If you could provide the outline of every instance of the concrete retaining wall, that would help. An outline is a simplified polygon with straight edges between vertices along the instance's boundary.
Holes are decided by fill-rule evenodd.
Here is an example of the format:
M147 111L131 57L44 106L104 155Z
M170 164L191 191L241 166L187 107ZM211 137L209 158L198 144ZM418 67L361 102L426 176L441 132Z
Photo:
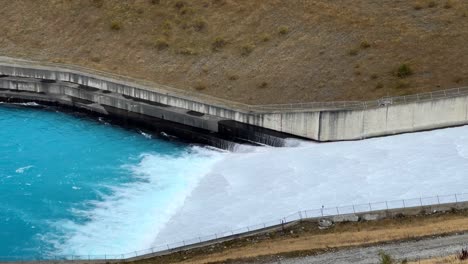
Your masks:
M167 106L167 114L159 114L158 118L168 119L177 122L217 132L218 128L217 122L221 120L231 120L318 141L329 141L354 140L400 133L420 131L468 124L467 112L468 108L468 96L466 95L400 104L370 107L372 108L349 110L345 109L331 110L316 109L294 110L255 110L242 104L215 99L205 99L157 86L151 87L75 70L38 65L34 63L13 63L0 60L0 73L5 79L13 76L24 78L13 83L1 82L0 88L68 95L88 100L100 105L107 105L143 114L153 112L147 109L155 106L150 104L142 104L139 100ZM198 119L187 116L181 119L179 115L188 111L206 114ZM98 91L110 92L113 96L108 96L104 93L90 95L83 87L94 88ZM49 83L47 89L43 88L45 84L34 80L57 81L63 84L55 86ZM136 99L131 105L122 101L122 95Z
M234 120L240 122L312 139L317 139L318 123L318 112L298 112L286 113L280 112L264 113L254 112L237 107L222 105L218 102L205 102L179 94L156 87L146 87L134 83L130 84L105 77L70 70L36 66L37 65L14 65L7 63L0 63L0 74L10 76L59 81L72 83L81 85L132 97L159 103L181 109L203 113L220 119L229 120Z
M320 124L320 141L351 140L409 132L428 130L439 128L463 125L468 124L468 96L459 96L420 102L415 102L407 104L390 105L377 108L358 110L353 110L325 111L321 113Z

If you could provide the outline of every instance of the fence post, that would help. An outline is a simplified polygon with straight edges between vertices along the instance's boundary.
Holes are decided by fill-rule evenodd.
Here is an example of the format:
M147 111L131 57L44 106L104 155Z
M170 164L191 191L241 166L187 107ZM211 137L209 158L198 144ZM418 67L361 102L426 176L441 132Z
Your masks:
M422 200L421 196L420 198L420 203L421 207L423 207Z
M439 205L440 203L439 196L437 194L437 199Z
M457 204L458 202L457 194L453 195L455 196L455 200Z
M340 215L338 207L336 207L337 213L337 215Z
M355 213L355 208L354 204L352 205L353 211L354 215L356 212Z
M307 213L306 209L305 211L304 209L305 218L308 218Z
M369 211L372 211L371 203L369 203Z
M298 211L298 213L300 220L302 220L302 216L301 211Z
M406 208L405 200L404 199L402 200L403 204L403 208Z
M170 250L170 248L168 244L167 245L167 249Z
M388 203L389 202L385 201L387 211L389 208L388 207Z

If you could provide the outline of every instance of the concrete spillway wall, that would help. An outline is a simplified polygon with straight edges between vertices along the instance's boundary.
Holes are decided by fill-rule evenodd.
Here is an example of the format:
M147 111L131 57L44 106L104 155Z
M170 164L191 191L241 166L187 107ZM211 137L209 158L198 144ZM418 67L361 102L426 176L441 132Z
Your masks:
M259 108L213 98L203 98L164 87L143 85L83 71L40 65L30 62L20 62L0 59L0 88L8 89L9 94L3 90L3 95L13 96L11 92L20 91L40 94L43 98L58 101L71 97L89 102L81 105L95 111L106 113L105 106L175 122L219 133L221 121L231 120L240 123L319 141L353 140L381 136L468 124L468 94L461 94L435 99L405 103L377 105L360 109L349 109L345 107L333 109L298 109L292 110ZM14 96L31 96L24 93L19 93ZM229 129L222 129L223 133L228 133Z
M413 132L468 124L468 95L460 96L416 102L406 104L390 105L382 107L358 110L322 111L320 119L320 141L347 140L360 139L372 137L389 135L408 132Z

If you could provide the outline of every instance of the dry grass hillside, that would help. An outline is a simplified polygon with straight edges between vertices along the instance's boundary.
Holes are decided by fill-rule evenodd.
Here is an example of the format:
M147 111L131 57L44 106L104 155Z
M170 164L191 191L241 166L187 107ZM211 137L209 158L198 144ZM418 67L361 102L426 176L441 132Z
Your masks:
M0 0L0 55L74 64L134 77L232 100L254 104L318 101L373 99L388 95L401 95L468 85L468 1L464 0L159 0L14 0Z

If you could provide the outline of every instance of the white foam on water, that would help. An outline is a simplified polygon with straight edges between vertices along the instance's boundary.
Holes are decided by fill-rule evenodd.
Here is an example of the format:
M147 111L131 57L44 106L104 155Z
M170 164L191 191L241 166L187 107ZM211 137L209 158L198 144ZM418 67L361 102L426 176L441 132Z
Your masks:
M143 154L140 161L137 165L127 166L123 169L130 170L137 181L117 187L112 187L112 194L104 197L102 201L94 201L92 210L87 211L73 210L74 215L83 216L90 220L81 225L70 221L62 221L55 224L63 229L67 237L65 242L59 240L55 241L58 251L52 254L77 255L85 255L120 254L148 248L152 243L156 235L169 219L183 204L185 199L196 186L202 176L206 174L217 161L222 157L223 153L198 147L194 147L188 152L178 157L155 154ZM54 239L49 236L48 240Z
M468 170L468 126L441 130L356 141L318 144L309 142L293 141L290 147L278 148L262 147L250 152L230 153L216 163L202 179L183 205L159 233L153 244L157 246L227 231L278 219L301 210L354 204L459 193L468 190L468 182L465 175Z
M28 166L21 167L15 170L16 173L21 174L23 173L34 166L30 165Z
M59 246L62 253L83 255L92 254L119 254L227 231L233 229L278 219L300 210L361 203L448 194L464 192L468 187L468 183L465 179L468 168L468 127L455 128L357 141L320 144L293 140L285 148L239 146L236 152L220 152L204 148L196 148L190 153L177 157L148 154L143 155L140 163L129 168L140 181L113 189L113 194L96 203L92 211L78 212L91 219L84 224L61 222L70 236L67 241Z

